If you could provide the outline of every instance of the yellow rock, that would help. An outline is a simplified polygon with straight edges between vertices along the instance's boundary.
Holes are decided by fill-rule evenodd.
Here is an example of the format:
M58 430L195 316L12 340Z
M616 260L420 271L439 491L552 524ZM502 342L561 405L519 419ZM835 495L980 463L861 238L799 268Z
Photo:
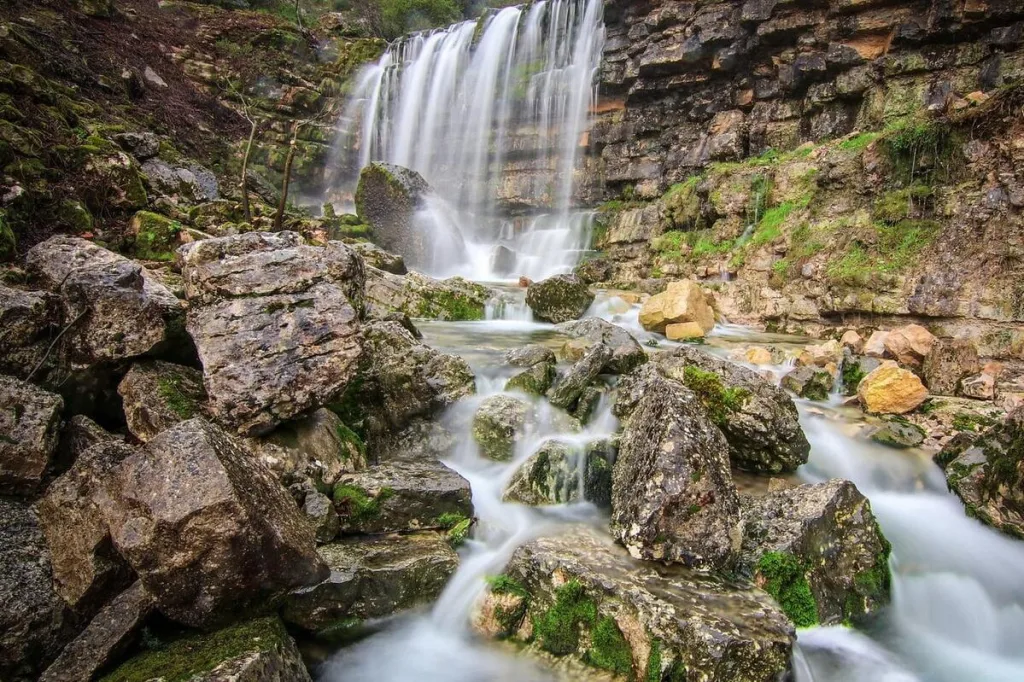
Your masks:
M667 325L665 332L666 337L670 340L677 341L705 337L705 330L697 322L684 322L682 323L675 323Z
M865 376L858 386L857 393L858 398L865 411L877 414L904 414L917 408L928 396L928 392L918 376L908 370L903 369L888 361Z
M643 303L639 316L639 322L647 331L665 332L667 326L676 323L696 322L701 328L704 335L714 328L714 312L707 302L704 292L698 284L690 279L669 283L667 290L651 297Z
M767 349L759 347L750 347L744 354L745 361L751 364L758 365L774 365L771 353Z

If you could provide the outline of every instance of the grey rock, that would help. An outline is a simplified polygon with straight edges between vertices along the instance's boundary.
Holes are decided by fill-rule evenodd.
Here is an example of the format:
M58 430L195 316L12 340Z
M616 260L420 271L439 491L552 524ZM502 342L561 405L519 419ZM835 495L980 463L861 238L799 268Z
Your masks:
M557 375L555 363L544 363L536 364L511 377L506 383L505 391L520 391L527 394L540 396L544 395L552 385Z
M239 615L299 587L315 584L326 577L327 569L316 555L313 529L276 478L241 443L217 427L197 417L166 430L120 464L108 484L109 497L100 503L116 549L125 557L164 615L192 627L206 627L237 619Z
M404 313L412 318L450 320L455 321L484 319L486 305L491 293L486 287L456 277L445 280L437 280L416 272L398 275L369 267L366 272L366 299L368 303L384 311Z
M339 517L331 499L320 492L313 491L305 496L302 507L303 512L313 525L315 530L315 537L318 544L328 543L336 537L340 528Z
M207 169L195 163L184 165L173 165L159 158L151 158L142 163L141 170L144 180L153 192L188 203L197 204L220 199L219 186L215 175Z
M574 274L558 275L530 285L527 290L526 302L537 318L555 324L578 319L582 317L593 301L595 297L586 284Z
M553 351L545 346L537 344L531 344L521 348L515 349L506 353L505 358L506 363L514 367L528 368L543 363L555 363L556 359Z
M564 533L531 541L517 549L504 572L509 581L494 584L479 602L473 620L478 632L522 642L529 640L542 651L559 656L572 656L594 665L593 659L588 653L598 627L606 641L620 642L633 665L619 673L639 680L669 679L685 670L687 676L711 682L768 682L786 676L795 635L791 625L768 595L748 584L723 581L686 568L634 561L627 552L588 527L578 527ZM569 632L559 631L550 608L560 605L558 615L578 606L583 615L575 619Z
M920 427L907 421L896 419L889 419L870 433L870 438L876 442L898 448L910 448L919 446L923 443L926 434Z
M91 621L82 633L66 647L40 678L40 682L79 682L92 679L100 672L118 659L136 639L145 621L153 611L154 601L140 582L136 582L106 605Z
M334 489L334 501L341 520L341 534L374 534L415 530L440 526L439 516L454 514L471 519L473 510L469 483L458 474L439 462L392 462L371 467L363 471L343 475Z
M269 434L256 439L248 439L247 444L265 465L283 481L295 477L309 477L329 485L333 484L341 473L360 470L367 466L366 446L356 433L347 427L336 414L325 408L320 408L307 417L286 422Z
M344 411L340 415L351 426L363 425L368 438L372 440L381 434L401 430L415 418L428 417L475 392L475 378L468 364L460 357L441 353L419 342L399 324L394 322L371 322L365 328L366 365L360 375L361 380L339 399Z
M618 456L613 469L612 492L612 532L636 558L680 563L701 568L729 566L739 546L742 530L738 497L729 466L728 446L721 432L707 417L696 396L683 386L666 382L651 385L640 399L623 432Z
M57 332L60 309L60 299L56 296L44 291L26 291L9 287L0 282L0 372L24 379L43 358L52 338Z
M807 461L810 446L800 426L796 406L784 390L767 381L755 372L730 362L720 360L693 348L684 346L658 356L656 361L663 373L670 378L686 383L686 367L691 366L719 376L723 388L741 392L742 398L737 409L729 412L717 423L729 443L730 457L734 466L747 471L773 473L793 470Z
M145 161L158 155L160 146L160 139L155 133L149 132L131 132L115 134L112 139L123 149L140 161Z
M380 437L373 441L373 451L377 461L436 461L448 456L457 441L455 435L447 428L436 420L419 418L413 420L409 425L397 432Z
M940 338L935 340L930 351L924 360L922 368L923 379L931 394L952 396L957 393L961 380L980 371L980 364L977 349L972 341L965 339Z
M49 549L39 528L36 516L28 504L0 496L0 603L4 604L0 612L0 678L7 680L35 679L42 670L78 632L79 624L74 615L53 588Z
M362 256L367 266L399 276L408 274L404 259L399 255L391 253L374 244L367 242L350 244L353 249Z
M1018 408L1002 422L990 428L977 437L969 436L955 438L934 460L945 470L949 488L962 500L969 515L1015 538L1024 539L1024 451L1021 445L1024 441L1024 408Z
M198 416L206 399L201 372L192 368L159 361L146 361L133 364L118 386L129 431L142 442L146 442L162 431L177 423Z
M611 482L614 451L605 441L581 446L555 440L550 440L518 468L507 486L503 497L505 501L537 506L543 505L562 504L587 500L602 508L608 508L611 503Z
M529 434L536 422L536 417L533 406L528 402L514 397L503 395L495 395L484 400L474 414L471 431L473 437L480 449L482 455L491 459L502 461L511 459L515 453L516 445Z
M54 586L66 603L80 613L90 615L131 583L131 569L112 545L109 527L101 506L108 497L107 484L122 462L136 452L134 448L115 440L102 440L84 451L75 461L69 470L53 481L37 505L40 526L51 549Z
M0 472L0 494L31 495L40 487L49 468L57 446L62 423L63 401L61 397L26 382L0 374Z
M515 273L517 258L516 252L504 245L497 245L492 252L491 257L491 268L494 273L500 277L504 277L512 275Z
M588 349L582 358L573 365L565 374L558 378L547 394L552 405L568 409L575 405L585 389L605 368L612 359L614 354L612 349L602 344L597 344Z
M338 396L355 377L363 353L358 312L362 307L363 261L342 243L330 242L324 247L307 246L297 233L276 233L253 233L195 242L180 249L186 294L190 303L187 327L195 342L204 370L204 380L214 417L245 435L262 435L281 423L321 406Z
M770 493L760 498L743 498L742 505L746 528L741 557L741 571L751 576L777 598L781 595L791 597L779 601L798 627L818 624L833 625L860 620L866 615L877 611L889 601L890 575L888 565L890 547L872 513L870 504L850 481L832 480L821 484L800 486ZM792 596L804 584L809 586L813 604L802 612L787 605L797 600ZM816 615L815 622L810 620L811 613Z
M811 400L822 401L827 400L833 385L833 377L829 372L812 366L801 366L786 374L783 378L781 383L782 387L791 391L800 396Z
M603 344L612 349L612 357L604 370L616 374L626 374L647 361L647 354L637 341L623 328L599 318L589 317L584 319L558 324L557 329L571 338L580 339L589 344Z
M26 267L34 277L60 296L65 325L74 324L62 339L72 361L79 367L155 353L172 343L180 343L179 329L184 312L181 302L147 270L138 264L81 238L57 235L33 247L26 256Z
M415 533L368 537L353 537L321 547L318 552L331 569L330 577L318 585L296 591L287 597L282 609L283 619L290 624L325 638L338 637L343 629L357 619L361 621L391 616L401 611L430 603L436 599L458 566L458 557L441 533L425 531Z

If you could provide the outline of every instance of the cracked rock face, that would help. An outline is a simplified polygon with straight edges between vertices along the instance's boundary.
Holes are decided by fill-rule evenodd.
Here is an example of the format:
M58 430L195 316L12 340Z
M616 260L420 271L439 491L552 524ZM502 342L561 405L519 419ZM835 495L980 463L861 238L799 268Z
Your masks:
M61 428L64 403L61 397L28 383L11 377L0 375L0 442L0 493L11 494L31 494L39 488L54 456Z
M362 305L364 275L362 260L346 246L334 241L323 247L306 245L298 233L252 233L197 242L182 248L182 265L186 295L191 305L186 326L194 340L204 369L204 381L215 417L244 435L258 435L269 432L279 423L325 404L342 392L354 377L363 353L358 315Z
M739 546L742 531L738 498L730 470L727 444L720 430L709 420L694 394L683 386L669 382L651 384L639 401L624 430L612 477L612 531L634 557L680 563L692 567L721 567L730 565Z

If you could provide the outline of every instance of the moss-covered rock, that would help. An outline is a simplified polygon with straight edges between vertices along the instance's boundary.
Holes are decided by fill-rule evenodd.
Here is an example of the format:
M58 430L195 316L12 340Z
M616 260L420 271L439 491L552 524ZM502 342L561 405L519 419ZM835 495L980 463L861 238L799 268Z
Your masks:
M564 504L585 499L605 509L611 506L612 463L615 451L608 441L598 441L584 445L549 440L516 471L505 490L504 497L506 501L532 505Z
M183 229L181 223L161 215L147 211L140 211L134 215L129 225L129 231L134 241L133 252L136 257L143 260L155 260L170 261L174 259L174 252L179 244L179 234Z
M742 506L746 525L739 571L750 576L775 598L791 621L798 627L856 622L888 603L890 584L888 561L890 548L871 511L870 504L850 481L833 480L826 483L799 487L771 493L763 497L743 499Z
M201 372L192 368L159 361L147 361L134 364L118 386L118 392L122 398L128 428L134 436L143 442L147 442L157 434L175 424L200 415L206 398Z
M586 312L595 297L586 284L577 275L558 275L530 285L527 291L526 302L536 317L547 322L560 323L578 319Z
M448 320L453 321L472 321L484 319L490 292L486 287L457 277L444 280L437 280L415 272L400 275L367 266L366 302L383 311L404 313L412 318Z
M533 426L536 419L533 408L528 402L510 396L498 395L485 399L474 416L472 426L472 436L478 445L483 456L500 461L509 460L514 456L516 444L522 440Z
M279 620L273 617L249 621L210 633L198 633L185 636L137 655L102 678L102 682L143 682L158 678L167 682L213 682L228 679L250 679L231 676L259 673L254 679L273 679L306 682L310 680L297 648Z
M551 386L556 376L555 363L543 362L534 365L510 378L505 386L505 391L516 391L539 396L544 395Z
M784 376L781 385L801 397L817 401L827 400L834 383L833 375L827 371L810 366L803 366L795 369Z

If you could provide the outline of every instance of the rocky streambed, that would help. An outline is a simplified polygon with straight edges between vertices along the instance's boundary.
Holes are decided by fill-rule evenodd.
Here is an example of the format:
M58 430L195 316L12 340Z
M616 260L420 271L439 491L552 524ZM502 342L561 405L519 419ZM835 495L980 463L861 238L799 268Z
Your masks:
M8 362L2 380L3 593L13 608L2 624L4 675L12 679L403 680L555 679L772 680L793 673L800 679L961 679L967 669L993 680L1017 677L1021 586L1012 569L1024 556L1013 536L1019 530L1017 417L1001 422L976 439L958 435L938 459L969 512L1004 534L969 519L928 452L901 436L902 420L866 427L863 413L839 395L854 380L840 366L869 363L871 338L847 360L838 341L832 346L716 324L695 284L679 283L651 302L589 289L576 276L563 276L523 289L409 275L400 259L369 246L308 242L296 233L251 233L186 243L172 267L149 268L80 238L55 237L29 251L21 280L4 289L5 358L37 357L33 364ZM917 400L891 372L938 363L913 330L891 333L884 359L858 379L859 400ZM706 335L702 343L669 342L660 331L692 322ZM823 395L800 388L806 373L833 378ZM546 322L534 322L527 307L547 307Z

